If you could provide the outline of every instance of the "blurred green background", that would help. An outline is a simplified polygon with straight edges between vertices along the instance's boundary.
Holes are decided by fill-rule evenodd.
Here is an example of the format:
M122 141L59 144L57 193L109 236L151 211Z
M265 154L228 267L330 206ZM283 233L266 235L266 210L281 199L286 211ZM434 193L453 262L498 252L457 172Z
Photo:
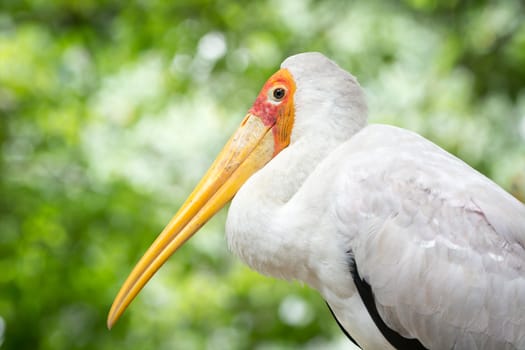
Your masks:
M105 329L106 314L116 292L138 258L177 209L246 112L267 77L277 69L285 56L304 51L321 51L358 77L368 96L371 121L393 124L417 131L468 162L523 200L525 183L525 12L521 1L404 0L399 2L287 1L270 0L254 2L215 1L4 0L0 2L0 345L4 349L337 349L350 348L320 297L304 286L263 277L245 268L227 252L223 231L225 209L176 254L144 290L112 331Z

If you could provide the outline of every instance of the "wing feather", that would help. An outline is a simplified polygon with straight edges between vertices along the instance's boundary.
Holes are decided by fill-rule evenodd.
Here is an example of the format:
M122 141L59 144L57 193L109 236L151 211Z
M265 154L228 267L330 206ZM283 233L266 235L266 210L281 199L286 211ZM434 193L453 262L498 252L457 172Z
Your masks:
M525 206L488 179L458 159L416 134L400 129L384 126L369 126L353 137L341 152L345 152L345 171L336 185L343 189L333 207L341 223L339 229L342 239L352 251L361 276L371 286L379 313L386 324L404 337L418 339L429 349L525 349Z

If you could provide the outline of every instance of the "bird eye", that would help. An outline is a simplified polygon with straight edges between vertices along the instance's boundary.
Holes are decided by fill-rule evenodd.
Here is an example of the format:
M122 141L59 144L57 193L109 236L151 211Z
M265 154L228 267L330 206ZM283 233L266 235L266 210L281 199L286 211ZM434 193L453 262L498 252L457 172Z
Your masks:
M273 100L278 101L280 101L285 97L286 93L286 89L282 87L278 87L274 88L271 94Z

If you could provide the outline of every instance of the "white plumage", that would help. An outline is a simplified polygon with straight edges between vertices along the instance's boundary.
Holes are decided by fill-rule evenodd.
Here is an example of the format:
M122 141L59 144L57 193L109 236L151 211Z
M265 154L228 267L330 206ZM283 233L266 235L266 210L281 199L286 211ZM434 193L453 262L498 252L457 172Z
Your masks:
M428 349L525 349L525 207L490 180L460 160L413 132L385 125L367 125L363 96L355 79L319 54L304 54L290 58L282 64L296 77L296 121L304 123L304 129L294 128L290 145L247 181L233 200L229 211L226 231L230 249L253 269L272 276L303 281L320 292L331 306L341 323L364 349L393 349L376 328L361 302L349 270L349 259L354 258L361 277L371 286L379 312L387 325L405 338L417 338Z
M345 330L363 349L525 349L525 206L490 180L447 152L413 132L385 125L367 125L366 102L356 79L320 53L304 53L284 60L281 70L268 81L246 118L189 199L137 265L117 297L107 322L111 326L155 271L181 245L212 215L237 192L231 204L226 226L227 241L231 250L252 268L266 275L303 281L321 293Z

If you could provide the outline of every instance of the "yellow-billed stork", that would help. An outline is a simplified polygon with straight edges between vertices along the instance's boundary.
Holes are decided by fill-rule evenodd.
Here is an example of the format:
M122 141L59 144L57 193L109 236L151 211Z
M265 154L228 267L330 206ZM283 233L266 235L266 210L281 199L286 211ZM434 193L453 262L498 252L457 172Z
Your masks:
M353 76L319 53L305 53L289 57L265 84L249 112L194 191L138 263L118 293L108 317L108 327L112 326L147 282L163 263L211 217L233 198L226 223L226 235L230 250L252 268L266 275L302 281L318 291L327 302L339 324L351 339L364 349L525 349L525 206L490 180L457 158L415 133L388 125L367 125L367 108L362 90Z

